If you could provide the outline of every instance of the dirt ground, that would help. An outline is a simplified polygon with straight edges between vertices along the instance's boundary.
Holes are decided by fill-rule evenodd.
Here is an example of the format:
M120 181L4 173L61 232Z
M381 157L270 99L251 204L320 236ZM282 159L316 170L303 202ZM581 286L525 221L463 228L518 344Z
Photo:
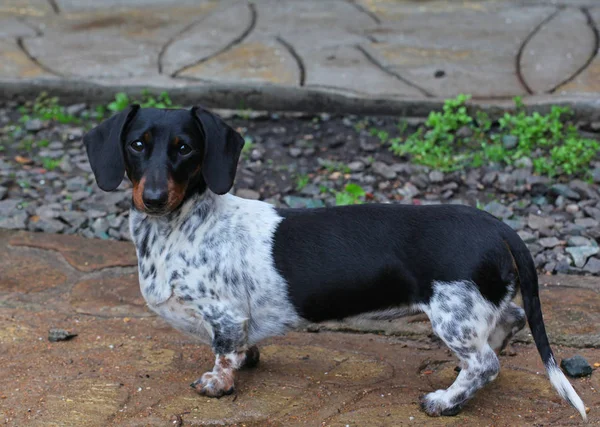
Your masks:
M209 348L196 343L172 329L146 309L138 289L133 248L129 243L93 240L64 235L0 232L0 419L9 426L180 426L205 425L272 426L385 426L411 425L490 426L579 425L580 417L552 389L527 330L518 336L517 341L501 360L503 370L496 381L483 389L457 417L429 418L418 408L419 395L449 386L455 376L456 359L430 335L429 325L420 315L385 324L371 324L361 332L352 324L331 324L265 341L261 347L261 361L257 368L239 373L236 394L216 400L198 396L188 385L212 366L213 357ZM579 353L592 364L600 362L600 281L596 278L556 276L543 279L542 300L552 341L570 346L553 345L559 360ZM571 380L589 408L590 425L599 425L600 381L596 371L588 378ZM48 329L61 328L78 335L67 342L48 342Z

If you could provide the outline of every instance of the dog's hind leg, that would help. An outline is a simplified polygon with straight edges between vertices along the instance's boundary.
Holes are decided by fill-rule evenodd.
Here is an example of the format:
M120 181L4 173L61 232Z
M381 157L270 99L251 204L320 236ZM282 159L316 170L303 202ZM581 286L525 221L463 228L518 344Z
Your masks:
M502 312L497 322L496 326L490 335L488 341L489 344L494 351L499 354L508 344L511 338L526 325L526 319L524 310L516 304L511 302Z
M496 378L500 370L499 360L488 342L488 338L503 310L488 301L481 294L475 284L469 281L460 281L456 282L434 282L433 294L428 304L420 306L431 320L433 330L460 359L462 368L454 383L447 390L438 390L421 397L421 406L429 416L457 415L466 402L473 397L477 390Z

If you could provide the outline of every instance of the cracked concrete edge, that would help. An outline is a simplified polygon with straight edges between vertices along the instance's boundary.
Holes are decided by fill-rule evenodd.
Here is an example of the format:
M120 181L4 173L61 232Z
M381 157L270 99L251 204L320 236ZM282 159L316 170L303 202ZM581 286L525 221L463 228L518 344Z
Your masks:
M202 83L186 86L168 86L101 84L83 80L61 79L34 79L26 81L8 80L0 81L0 99L35 99L42 90L53 96L57 96L65 103L85 102L90 103L106 103L114 99L115 92L124 92L131 96L138 96L144 89L155 95L166 90L174 103L184 105L200 104L209 108L250 110L280 112L297 112L375 115L387 115L407 117L425 117L433 110L440 110L445 99L433 98L406 98L394 97L386 98L352 94L342 90L338 91L330 89L257 84L236 84ZM572 107L575 120L600 121L600 96L596 94L584 94L582 95L540 95L523 97L523 101L529 111L548 112L552 106L556 105ZM513 99L476 99L469 102L469 108L483 110L493 117L497 117L514 108Z

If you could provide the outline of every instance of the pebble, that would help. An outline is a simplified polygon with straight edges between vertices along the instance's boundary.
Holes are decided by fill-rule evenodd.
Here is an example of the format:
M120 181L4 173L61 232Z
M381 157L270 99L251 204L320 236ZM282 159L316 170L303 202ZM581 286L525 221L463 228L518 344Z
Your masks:
M583 356L576 355L570 358L562 359L560 366L563 370L569 377L576 378L592 375L593 370L591 366Z
M25 122L24 127L27 131L32 132L36 132L40 131L43 127L43 122L39 119L30 119Z
M555 223L554 219L550 217L543 217L532 214L528 215L528 226L534 230L538 230L542 228L550 228L554 227Z
M406 199L411 199L415 197L420 194L420 190L414 185L412 183L408 182L402 188L398 190L398 193L404 197Z
M503 135L502 139L502 143L505 149L512 149L516 147L517 147L519 141L517 136L512 135Z
M550 193L558 196L562 196L568 199L575 200L580 200L581 196L566 185L564 184L555 184L550 187Z
M66 341L71 339L77 336L77 334L71 333L63 329L53 328L49 330L48 335L48 340L51 342Z
M433 170L435 171L431 171L428 176L431 183L439 183L444 181L444 173L439 171Z
M289 155L294 158L297 158L301 156L302 154L302 149L297 147L291 147L289 150Z
M391 167L386 164L382 162L374 162L371 166L371 168L375 174L379 175L387 179L392 179L396 178L397 174L396 173Z
M570 254L574 262L575 266L580 268L584 266L588 258L592 256L597 254L600 250L597 246L579 246L575 247L567 247L566 252Z
M378 150L380 148L381 144L377 142L370 142L365 139L361 139L359 142L360 146L361 149L366 152L374 152Z
M569 204L565 206L565 211L571 214L575 214L575 213L579 212L580 209L578 205L576 204Z
M296 196L285 196L283 199L286 204L291 208L313 208L324 207L325 205L322 200L318 199L298 197Z
M580 236L570 236L567 241L567 245L571 247L578 246L597 246L596 242L592 242L592 241L584 237Z
M531 243L536 241L537 240L536 236L532 233L528 231L525 230L521 230L517 232L517 233L522 240L526 243Z
M561 244L561 241L555 237L548 237L540 239L539 240L539 244L545 248L553 248Z
M596 275L600 274L600 259L593 257L587 261L587 262L584 267L584 271L592 274Z
M360 172L364 171L366 167L364 163L360 161L355 161L351 162L347 165L350 171L353 172Z
M510 208L496 201L493 201L484 206L484 210L489 213L501 219L507 219L513 216L513 210Z
M575 220L575 224L582 227L587 228L593 228L598 227L599 223L598 221L592 218L581 218Z

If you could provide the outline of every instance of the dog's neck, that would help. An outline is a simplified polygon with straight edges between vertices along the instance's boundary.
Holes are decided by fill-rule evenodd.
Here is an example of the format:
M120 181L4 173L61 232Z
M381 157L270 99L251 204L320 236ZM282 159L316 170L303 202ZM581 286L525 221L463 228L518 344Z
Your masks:
M193 215L202 222L212 213L216 210L222 198L227 196L219 196L207 189L201 193L195 193L188 196L177 209L165 215L158 216L145 213L137 209L132 202L130 213L130 217L133 221L133 224L140 222L150 222L163 227L172 228L183 222L188 218Z

